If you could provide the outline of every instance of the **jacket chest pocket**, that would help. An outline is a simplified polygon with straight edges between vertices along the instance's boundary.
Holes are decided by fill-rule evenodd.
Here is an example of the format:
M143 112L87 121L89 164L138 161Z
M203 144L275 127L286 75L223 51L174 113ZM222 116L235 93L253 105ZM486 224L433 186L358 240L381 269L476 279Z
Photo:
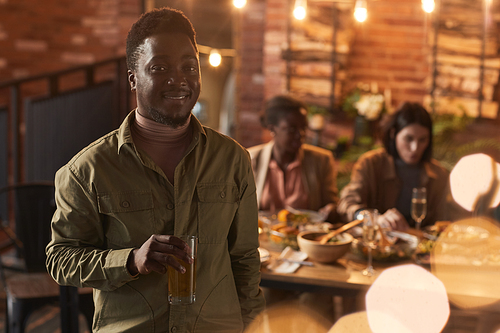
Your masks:
M134 191L132 192L118 192L102 193L98 195L98 205L100 213L106 215L104 226L105 235L108 240L108 246L112 248L116 246L134 246L141 245L151 234L155 232L154 219L154 211L153 196L151 191Z
M219 244L225 242L227 238L228 232L237 210L239 202L239 194L238 187L234 184L218 184L205 183L203 184L198 184L196 189L198 200L198 217L199 243L208 243Z

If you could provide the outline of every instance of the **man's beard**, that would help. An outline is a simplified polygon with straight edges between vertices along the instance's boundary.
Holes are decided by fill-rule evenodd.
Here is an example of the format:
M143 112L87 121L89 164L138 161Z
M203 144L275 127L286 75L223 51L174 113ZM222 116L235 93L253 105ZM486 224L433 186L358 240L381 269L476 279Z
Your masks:
M191 113L188 113L184 116L172 117L163 115L154 108L153 107L149 107L147 111L154 121L161 124L166 125L175 129L184 125L185 125L190 117Z

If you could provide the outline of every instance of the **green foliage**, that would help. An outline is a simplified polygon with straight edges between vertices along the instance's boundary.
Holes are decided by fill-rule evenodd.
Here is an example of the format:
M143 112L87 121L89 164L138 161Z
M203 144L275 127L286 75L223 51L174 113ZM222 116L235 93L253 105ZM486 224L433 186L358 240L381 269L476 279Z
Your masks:
M437 115L433 115L433 157L437 160L447 169L451 171L457 162L463 157L471 154L480 153L484 153L488 154L494 158L500 157L500 141L496 138L490 138L486 137L465 143L461 143L456 140L456 135L465 130L475 119L466 116L465 112L460 116L447 114ZM380 145L374 144L371 138L362 138L363 144L350 146L349 150L343 154L339 164L337 183L339 191L349 183L352 166L362 154L370 150L380 147Z
M358 112L356 108L354 107L354 103L358 102L360 100L361 96L361 89L357 88L355 88L352 92L352 93L347 96L344 101L342 105L342 108L346 115L350 117L350 118L354 118L357 116Z
M337 140L337 145L347 145L349 143L350 139L350 137L348 136L340 136Z
M321 107L316 105L312 105L308 107L308 115L310 116L318 114L327 116L326 115L329 113L327 108Z

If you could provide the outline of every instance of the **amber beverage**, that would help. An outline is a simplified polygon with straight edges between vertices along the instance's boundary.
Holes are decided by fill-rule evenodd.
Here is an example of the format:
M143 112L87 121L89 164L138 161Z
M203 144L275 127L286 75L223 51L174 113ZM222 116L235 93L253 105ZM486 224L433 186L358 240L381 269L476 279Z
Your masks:
M168 299L170 304L177 305L185 305L194 303L196 298L195 296L196 282L196 262L197 240L197 236L180 236L178 237L187 243L191 249L190 255L193 259L193 263L191 264L178 259L179 263L186 268L186 272L183 274L179 272L171 267L168 267Z

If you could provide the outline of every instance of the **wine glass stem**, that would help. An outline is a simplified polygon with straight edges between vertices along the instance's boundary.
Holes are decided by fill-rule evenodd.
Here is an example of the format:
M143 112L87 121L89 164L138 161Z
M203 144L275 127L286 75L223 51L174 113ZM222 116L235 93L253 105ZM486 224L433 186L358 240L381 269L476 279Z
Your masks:
M420 230L421 224L421 220L417 220L416 223L416 230Z
M372 268L372 251L371 246L368 246L368 270L371 270Z

